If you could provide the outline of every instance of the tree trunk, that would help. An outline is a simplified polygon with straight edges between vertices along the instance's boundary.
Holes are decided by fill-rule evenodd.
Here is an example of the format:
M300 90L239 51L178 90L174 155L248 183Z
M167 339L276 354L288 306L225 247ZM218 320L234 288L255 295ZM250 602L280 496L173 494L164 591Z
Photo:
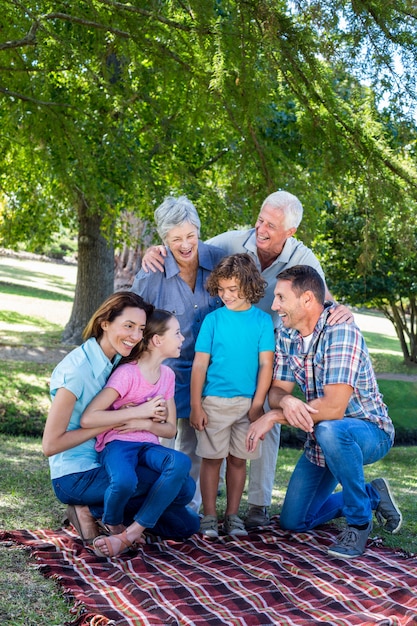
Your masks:
M64 344L79 345L82 341L82 333L91 316L98 307L114 290L114 254L113 245L104 238L100 231L102 217L97 215L89 215L85 201L82 197L79 204L78 263L77 277L73 307L69 321L64 330L62 340Z

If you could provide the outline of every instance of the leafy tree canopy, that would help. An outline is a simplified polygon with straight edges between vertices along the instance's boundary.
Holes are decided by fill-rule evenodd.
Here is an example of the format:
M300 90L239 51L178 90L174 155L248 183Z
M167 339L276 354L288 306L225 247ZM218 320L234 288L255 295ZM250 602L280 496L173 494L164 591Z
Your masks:
M286 188L300 197L307 210L300 233L306 243L312 242L323 218L323 206L365 208L372 221L382 224L388 210L398 213L403 206L415 207L416 189L414 104L415 100L413 66L416 56L416 11L414 3L404 0L398 2L327 0L307 1L259 0L252 2L238 0L142 1L83 0L27 3L7 0L2 4L3 16L0 45L0 147L4 156L0 171L1 187L5 198L0 215L0 235L7 246L23 240L37 246L53 237L61 224L74 226L79 234L79 277L74 315L80 326L111 287L112 249L125 236L120 217L128 212L150 221L154 208L167 193L186 193L197 205L204 225L203 236L254 221L263 197L277 188ZM358 248L367 246L365 236L358 241Z

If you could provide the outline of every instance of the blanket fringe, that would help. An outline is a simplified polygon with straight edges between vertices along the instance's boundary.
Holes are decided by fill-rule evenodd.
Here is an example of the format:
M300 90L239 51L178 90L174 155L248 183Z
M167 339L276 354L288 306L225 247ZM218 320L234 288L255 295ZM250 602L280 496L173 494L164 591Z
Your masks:
M77 614L75 618L69 622L66 622L64 626L116 626L116 622L113 620L111 620L104 616L93 612L88 612L85 606L82 602L78 602L76 606L70 610L72 613L77 612Z

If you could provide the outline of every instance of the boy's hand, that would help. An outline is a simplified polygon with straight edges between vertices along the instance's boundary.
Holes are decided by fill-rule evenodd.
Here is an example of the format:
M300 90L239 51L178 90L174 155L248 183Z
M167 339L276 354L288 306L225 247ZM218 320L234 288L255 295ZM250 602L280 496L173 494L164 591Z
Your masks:
M196 430L200 431L204 430L208 422L208 418L206 413L202 407L198 409L191 409L190 418L190 425Z

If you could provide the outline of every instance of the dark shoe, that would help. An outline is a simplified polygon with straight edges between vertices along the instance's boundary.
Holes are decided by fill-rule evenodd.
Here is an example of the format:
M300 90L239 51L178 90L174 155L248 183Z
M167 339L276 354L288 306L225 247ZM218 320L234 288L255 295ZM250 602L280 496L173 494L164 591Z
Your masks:
M382 526L384 530L395 535L400 530L402 523L402 514L392 495L388 481L384 478L378 478L370 482L372 486L379 495L380 500L375 512L378 523Z
M67 516L69 521L78 533L85 544L92 544L95 538L100 535L100 529L98 524L91 513L88 506L84 505L67 506Z
M330 546L328 550L328 554L334 556L345 559L350 559L361 556L364 553L368 537L372 529L372 519L364 530L360 530L352 526L347 526L339 536L336 543Z
M249 509L247 514L245 518L245 527L248 529L256 528L260 526L266 526L271 523L269 513L266 507L252 505Z
M232 536L247 536L248 534L245 527L243 520L234 514L226 515L224 522L223 529L226 534Z

